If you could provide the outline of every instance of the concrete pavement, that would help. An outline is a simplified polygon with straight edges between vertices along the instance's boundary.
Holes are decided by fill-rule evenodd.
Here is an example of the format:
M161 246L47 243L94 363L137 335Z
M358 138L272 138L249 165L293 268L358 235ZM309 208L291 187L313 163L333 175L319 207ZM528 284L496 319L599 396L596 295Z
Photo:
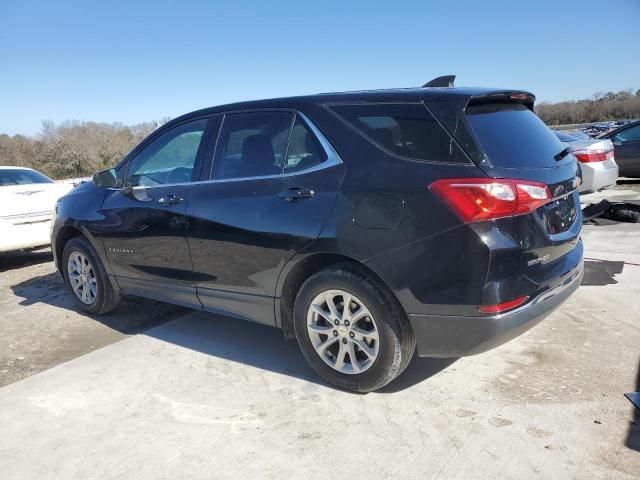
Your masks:
M192 313L170 323L126 339L0 389L0 478L7 479L134 478L138 479L347 478L563 478L638 478L640 467L640 417L622 393L640 389L640 226L631 224L587 226L583 234L587 251L585 283L572 298L541 324L523 336L486 354L457 360L415 359L405 374L381 392L358 396L324 386L306 365L294 342L285 342L279 330L214 315Z

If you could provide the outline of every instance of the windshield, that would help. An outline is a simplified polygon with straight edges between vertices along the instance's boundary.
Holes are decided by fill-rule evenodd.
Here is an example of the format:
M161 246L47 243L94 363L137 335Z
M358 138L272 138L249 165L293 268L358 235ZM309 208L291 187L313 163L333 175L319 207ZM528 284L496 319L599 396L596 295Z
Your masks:
M492 165L499 167L516 168L527 168L556 167L558 162L553 158L565 148L556 135L530 110L525 105L504 103L505 104L483 104L467 108L467 118L480 143L488 157Z
M0 186L19 185L53 183L53 181L41 173L34 170L24 169L0 169Z

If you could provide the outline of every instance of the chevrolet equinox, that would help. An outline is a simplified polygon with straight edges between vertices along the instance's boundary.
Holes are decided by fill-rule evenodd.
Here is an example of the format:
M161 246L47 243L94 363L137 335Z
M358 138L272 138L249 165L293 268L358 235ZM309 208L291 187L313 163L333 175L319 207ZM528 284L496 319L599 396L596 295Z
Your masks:
M534 95L516 90L430 86L418 88L326 94L246 102L200 110L174 119L154 132L114 167L97 175L58 201L51 240L57 266L80 308L94 315L112 311L124 295L135 295L280 327L287 338L296 338L308 363L326 381L341 388L363 392L379 389L403 372L415 353L428 357L458 357L479 353L503 343L535 325L577 289L583 275L578 162L533 111Z

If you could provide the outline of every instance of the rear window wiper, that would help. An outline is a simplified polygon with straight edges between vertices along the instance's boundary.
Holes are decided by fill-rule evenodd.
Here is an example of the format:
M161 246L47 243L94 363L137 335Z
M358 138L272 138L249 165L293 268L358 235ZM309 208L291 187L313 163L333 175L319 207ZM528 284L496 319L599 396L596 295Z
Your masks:
M560 152L554 156L554 158L556 161L560 161L570 153L570 151L569 147L566 147Z

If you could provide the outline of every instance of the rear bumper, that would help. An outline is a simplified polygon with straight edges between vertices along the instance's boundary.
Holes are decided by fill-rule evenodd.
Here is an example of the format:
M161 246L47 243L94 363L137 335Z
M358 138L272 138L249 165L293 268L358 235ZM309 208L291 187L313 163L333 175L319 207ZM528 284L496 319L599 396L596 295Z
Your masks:
M491 316L443 316L416 314L409 314L409 319L416 338L418 355L424 357L457 357L473 355L484 352L502 344L520 335L540 322L569 297L580 285L584 272L582 259L577 266L562 277L555 286L542 292L522 307L507 313Z
M618 178L619 170L617 164L610 166L604 164L608 162L595 162L591 163L581 163L582 175L582 183L580 187L580 194L586 194L591 193L614 186L615 186Z

